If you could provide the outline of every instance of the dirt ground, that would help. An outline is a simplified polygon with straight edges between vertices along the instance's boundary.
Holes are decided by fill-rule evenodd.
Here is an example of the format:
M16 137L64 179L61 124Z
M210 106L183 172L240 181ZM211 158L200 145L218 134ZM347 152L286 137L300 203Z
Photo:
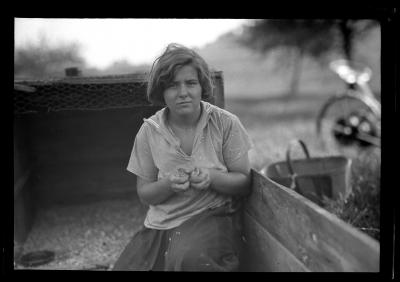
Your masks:
M144 211L144 207L140 205L137 199L133 201L121 199L122 200L106 200L98 202L86 204L62 206L55 206L43 210L39 210L32 229L26 242L23 247L23 254L37 251L46 250L53 251L55 254L54 260L47 264L33 267L29 267L17 264L14 269L36 269L67 270L80 270L84 269L93 270L106 270L111 269L114 263L127 243L143 222Z

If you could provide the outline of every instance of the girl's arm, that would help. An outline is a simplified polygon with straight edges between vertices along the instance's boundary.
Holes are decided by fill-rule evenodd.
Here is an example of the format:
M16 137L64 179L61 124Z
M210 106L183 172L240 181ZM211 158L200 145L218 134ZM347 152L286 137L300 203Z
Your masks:
M137 191L138 195L142 202L148 205L155 205L163 202L171 196L175 193L170 189L169 190L168 179L164 178L158 181L152 182L138 176L137 177Z
M223 194L232 195L243 196L247 195L250 191L250 166L248 156L248 154L246 153L228 167L228 172L222 172L218 170L212 169L208 169L200 168L198 173L193 172L190 177L191 187L202 190L205 189L213 189L218 192Z
M220 193L224 194L233 195L244 196L250 193L250 186L251 182L250 171L251 170L248 155L247 153L242 156L229 167L228 168L228 172L222 172L214 169L210 170L210 188Z

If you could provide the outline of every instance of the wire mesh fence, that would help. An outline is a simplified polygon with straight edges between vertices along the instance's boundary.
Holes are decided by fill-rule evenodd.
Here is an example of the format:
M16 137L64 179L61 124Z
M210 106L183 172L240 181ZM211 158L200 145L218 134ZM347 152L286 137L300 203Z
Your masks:
M26 86L33 88L34 92L28 92L19 88L14 90L14 114L36 113L66 110L98 110L116 108L130 107L140 105L150 105L146 98L146 88L147 84L145 75L139 74L128 75L93 77L66 78L55 80L27 80L21 81L15 80L15 84Z
M92 77L69 77L58 79L34 80L14 80L14 114L38 113L42 113L66 110L99 110L151 105L146 97L147 79L147 74L143 73L134 74ZM221 72L214 72L213 75L214 80L222 79ZM216 83L218 92L220 87L221 83Z

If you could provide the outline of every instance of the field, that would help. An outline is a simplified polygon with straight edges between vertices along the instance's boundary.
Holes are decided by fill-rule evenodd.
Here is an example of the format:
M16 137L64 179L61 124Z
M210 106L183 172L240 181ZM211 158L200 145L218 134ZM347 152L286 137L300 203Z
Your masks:
M260 169L264 166L276 161L279 161L284 159L289 142L294 139L301 139L306 143L312 157L313 156L323 156L338 153L332 149L325 151L318 141L315 131L315 118L319 108L325 100L325 96L321 97L315 96L302 96L302 97L289 100L284 98L254 99L250 100L231 99L226 101L225 108L238 116L251 137L254 144L254 149L250 154L250 158L252 165L255 169ZM300 150L293 150L293 157L303 158L304 156Z

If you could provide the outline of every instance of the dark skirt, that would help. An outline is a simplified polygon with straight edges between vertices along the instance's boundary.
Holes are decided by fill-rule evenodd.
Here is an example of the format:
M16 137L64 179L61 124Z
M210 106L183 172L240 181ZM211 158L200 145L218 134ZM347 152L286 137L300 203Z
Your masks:
M213 209L209 209L197 215L175 228L167 230L162 230L150 229L143 226L134 236L125 248L115 264L113 270L134 271L238 271L239 265L239 259L242 247L241 234L241 218L239 212L232 212L227 205Z

